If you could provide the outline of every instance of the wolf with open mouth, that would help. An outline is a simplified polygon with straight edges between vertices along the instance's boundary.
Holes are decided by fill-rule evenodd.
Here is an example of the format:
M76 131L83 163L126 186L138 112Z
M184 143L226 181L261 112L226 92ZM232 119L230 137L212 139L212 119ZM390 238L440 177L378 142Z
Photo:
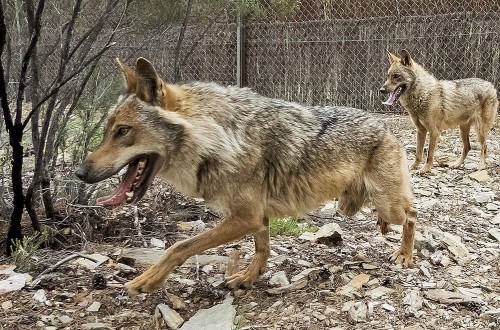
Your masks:
M422 173L428 172L433 167L433 156L442 131L449 128L459 127L463 144L462 155L450 166L458 167L463 164L467 155L471 148L469 138L470 129L474 125L481 147L479 169L484 169L486 165L487 135L493 125L498 109L497 91L491 83L478 78L471 78L455 80L439 80L415 61L406 50L401 50L400 57L388 52L390 65L384 85L380 88L380 92L388 95L385 105L394 105L398 100L409 115L417 130L417 143L415 161L411 166L411 170L416 170L422 160L424 146L427 133L429 133L429 145L426 163L420 171Z
M139 57L134 68L119 62L126 81L126 90L109 113L102 142L83 162L75 174L85 182L94 183L108 178L123 170L124 174L119 186L113 194L97 199L98 204L113 206L141 199L156 176L171 184L183 194L203 198L207 206L224 214L224 218L217 226L186 240L175 243L166 250L162 260L126 285L130 293L149 292L162 285L169 273L191 256L249 235L253 236L255 243L255 254L248 267L227 279L227 286L249 288L265 270L270 253L269 230L269 218L302 214L334 198L338 198L339 211L352 217L365 204L371 201L376 208L381 232L385 234L389 229L389 224L403 225L402 246L390 256L393 261L408 266L412 265L416 214L412 206L413 196L404 150L396 137L379 121L364 111L345 107L314 107L261 96L247 88L198 82L183 84L167 84L157 74L150 62Z

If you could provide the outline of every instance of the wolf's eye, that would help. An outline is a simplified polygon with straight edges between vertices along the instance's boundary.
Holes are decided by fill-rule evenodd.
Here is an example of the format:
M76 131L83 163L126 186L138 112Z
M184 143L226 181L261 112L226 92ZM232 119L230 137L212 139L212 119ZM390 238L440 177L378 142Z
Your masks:
M128 127L121 127L120 129L119 127L118 134L118 135L122 135L122 136L127 134L129 132L130 128Z
M393 79L397 79L396 80L400 78L401 76L398 74L393 74Z

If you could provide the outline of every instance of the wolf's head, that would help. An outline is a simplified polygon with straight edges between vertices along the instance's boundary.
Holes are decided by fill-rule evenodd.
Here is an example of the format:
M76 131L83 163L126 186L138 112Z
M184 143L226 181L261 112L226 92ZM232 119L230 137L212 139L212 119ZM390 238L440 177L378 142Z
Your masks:
M388 56L390 63L390 67L388 71L386 80L384 84L380 89L380 92L384 94L389 94L388 99L382 104L393 105L405 91L409 89L414 82L416 77L414 70L414 66L415 64L408 51L404 49L400 51L400 57L388 52Z
M143 58L139 58L134 69L116 59L125 77L126 92L120 96L116 105L109 111L103 139L100 145L84 160L75 173L80 179L88 183L95 183L108 178L127 167L120 184L113 194L104 197L98 198L96 202L103 205L118 205L125 201L132 202L142 198L156 175L160 170L168 166L171 159L177 152L182 142L184 134L184 127L179 120L175 120L179 101L179 92L176 86L166 84L157 74L150 62Z

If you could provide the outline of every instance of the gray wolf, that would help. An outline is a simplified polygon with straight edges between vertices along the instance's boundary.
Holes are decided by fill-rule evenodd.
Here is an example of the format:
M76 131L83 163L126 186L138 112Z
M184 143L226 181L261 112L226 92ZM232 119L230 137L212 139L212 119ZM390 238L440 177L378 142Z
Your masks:
M400 57L388 52L390 65L384 85L380 88L380 92L389 94L388 98L383 104L392 105L398 100L408 113L417 130L417 144L415 160L411 166L411 170L416 170L421 162L427 133L429 133L429 145L426 163L420 171L422 173L428 172L433 167L433 157L441 133L444 129L459 127L463 144L462 155L450 166L457 167L462 165L471 148L469 138L470 127L474 125L481 147L479 169L486 169L487 135L494 122L499 104L496 90L491 83L478 78L472 78L456 80L439 80L412 59L407 50L401 50Z
M369 200L377 209L380 228L384 234L389 228L389 224L403 225L402 245L392 256L392 260L405 266L412 265L416 213L412 207L413 197L405 154L399 142L382 123L360 110L341 107L311 107L261 96L247 88L225 87L212 83L167 84L157 74L151 63L139 57L134 68L118 61L125 78L126 90L109 113L102 143L82 163L75 174L86 183L94 183L110 177L127 167L120 185L112 195L97 200L98 204L111 205L136 201L143 197L155 175L171 184L183 194L203 198L208 206L223 213L225 218L214 228L174 244L167 249L162 260L126 285L130 293L149 292L161 286L169 273L191 256L251 234L255 242L255 254L248 267L227 279L227 286L250 288L265 269L270 252L268 218L303 213L337 196L339 200L339 210L348 215L353 215Z

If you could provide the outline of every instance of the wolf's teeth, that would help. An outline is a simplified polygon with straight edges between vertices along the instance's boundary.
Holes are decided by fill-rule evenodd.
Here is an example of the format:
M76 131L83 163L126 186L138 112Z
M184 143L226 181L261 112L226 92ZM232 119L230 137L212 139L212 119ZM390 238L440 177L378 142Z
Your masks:
M126 192L125 195L130 198L131 197L133 197L133 192Z

